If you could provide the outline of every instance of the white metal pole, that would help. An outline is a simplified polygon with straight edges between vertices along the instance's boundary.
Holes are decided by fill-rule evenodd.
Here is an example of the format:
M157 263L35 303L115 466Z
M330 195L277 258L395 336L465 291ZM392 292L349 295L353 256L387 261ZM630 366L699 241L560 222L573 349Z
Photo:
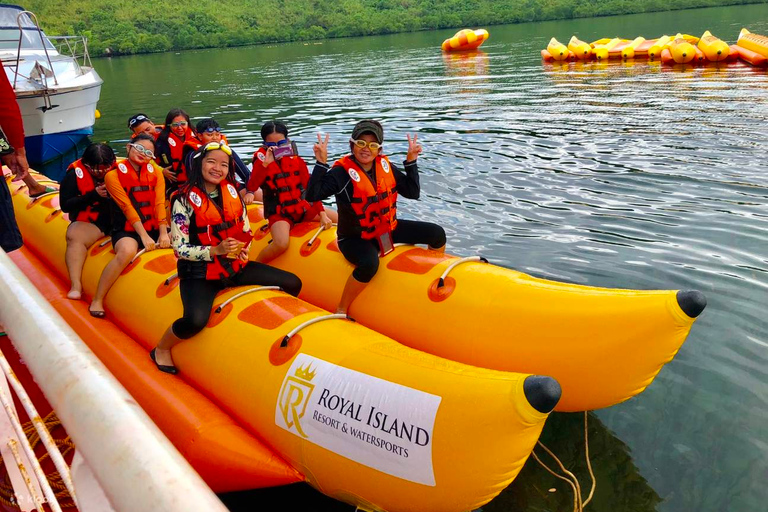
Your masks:
M131 397L1 250L0 252L0 320L42 391L53 407L79 451L92 469L110 501L119 512L150 510L158 512L226 511L225 507Z

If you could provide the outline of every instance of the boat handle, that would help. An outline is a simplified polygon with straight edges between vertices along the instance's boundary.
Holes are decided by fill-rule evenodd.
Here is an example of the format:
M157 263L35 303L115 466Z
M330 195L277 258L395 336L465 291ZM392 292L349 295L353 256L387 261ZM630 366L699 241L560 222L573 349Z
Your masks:
M170 282L177 278L178 278L178 273L175 273L170 276L164 281L164 285L167 286L171 283Z
M136 259L137 259L146 252L146 249L142 249L136 253L129 263L128 266L132 265Z
M101 248L105 246L111 242L111 237L107 237L104 241L100 243L98 247Z
M322 222L319 228L311 238L306 245L310 248L317 238L325 229L324 224L323 226ZM337 223L332 223L332 226L337 226Z
M480 261L481 262L488 263L488 260L481 256L471 256L462 258L452 263L444 272L441 276L438 281L437 288L441 288L444 286L444 282L450 272L457 266L463 263L468 262Z
M291 338L304 328L316 323L327 320L336 319L348 319L354 321L345 314L331 314L313 318L302 323L289 332L283 339L280 344L280 348L286 348Z
M215 310L215 313L221 313L224 307L232 302L236 299L245 295L259 291L272 290L283 290L278 286L261 286L248 289L237 294L231 297L218 306Z
M46 192L33 198L32 199L29 204L31 205L37 202L38 200L43 198L47 196L58 194L60 192L57 190L49 192Z

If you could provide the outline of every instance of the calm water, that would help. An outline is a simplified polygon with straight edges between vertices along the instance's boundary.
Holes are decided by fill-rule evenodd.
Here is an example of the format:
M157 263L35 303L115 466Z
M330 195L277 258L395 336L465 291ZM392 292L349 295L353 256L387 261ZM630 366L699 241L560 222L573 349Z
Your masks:
M258 127L271 117L286 120L305 157L318 130L331 134L331 153L341 156L354 121L370 116L384 121L387 152L398 160L405 156L405 132L418 132L426 149L419 163L424 178L421 202L403 201L402 215L441 223L449 233L449 251L461 254L482 254L499 264L547 278L604 287L698 289L706 293L710 304L674 361L666 366L649 389L631 401L590 415L590 452L599 482L591 511L764 511L768 498L768 331L764 318L768 285L768 185L766 158L768 103L768 73L741 65L666 70L652 64L541 65L539 51L553 35L566 42L573 33L588 41L600 37L712 32L733 43L741 27L768 34L768 6L759 5L585 20L493 27L482 52L471 55L441 55L440 44L454 30L393 36L96 60L95 66L105 80L95 138L124 143L128 116L142 110L160 121L170 107L182 106L195 117L215 116L240 154L249 155L259 146ZM571 496L566 487L529 461L516 482L483 510L570 510ZM585 486L581 416L554 414L545 429L543 441L577 469ZM328 501L310 491L269 491L288 505L300 499L307 510L329 509ZM250 494L226 497L231 506L265 496Z

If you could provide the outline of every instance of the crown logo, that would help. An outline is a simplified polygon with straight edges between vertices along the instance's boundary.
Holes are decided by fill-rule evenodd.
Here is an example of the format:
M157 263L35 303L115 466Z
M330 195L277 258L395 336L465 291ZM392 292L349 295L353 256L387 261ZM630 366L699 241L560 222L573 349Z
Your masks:
M306 369L300 365L295 372L295 376L306 381L311 381L314 377L316 375L316 371L312 371L310 363Z

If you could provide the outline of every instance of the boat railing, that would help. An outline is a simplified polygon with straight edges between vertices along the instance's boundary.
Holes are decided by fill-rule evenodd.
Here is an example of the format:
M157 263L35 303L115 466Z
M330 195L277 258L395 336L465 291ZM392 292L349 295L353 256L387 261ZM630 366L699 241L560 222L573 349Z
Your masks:
M126 391L1 249L0 252L0 320L16 350L76 446L71 470L65 464L48 432L39 431L57 469L79 509L124 512L139 510L209 512L225 512L226 508ZM0 402L8 421L0 421L0 438L14 454L3 458L14 483L17 504L23 500L22 510L61 510L52 492L22 429L9 390L13 389L37 429L46 427L4 357L0 356Z
M21 11L17 16L17 22L19 30L19 36L13 85L15 91L19 72L19 66L21 54L24 26L23 28L22 17L26 14L33 23L39 37L48 65L47 70L41 70L40 75L40 81L44 82L44 86L47 90L47 79L48 75L47 71L50 71L54 81L54 85L58 85L58 83L48 51L45 41L45 37L40 27L35 14L30 11ZM36 64L35 69L40 68Z
M87 37L83 36L48 36L48 38L56 48L59 54L72 57L78 66L78 68L86 67L91 68L92 66L87 44ZM83 71L79 69L80 74Z

